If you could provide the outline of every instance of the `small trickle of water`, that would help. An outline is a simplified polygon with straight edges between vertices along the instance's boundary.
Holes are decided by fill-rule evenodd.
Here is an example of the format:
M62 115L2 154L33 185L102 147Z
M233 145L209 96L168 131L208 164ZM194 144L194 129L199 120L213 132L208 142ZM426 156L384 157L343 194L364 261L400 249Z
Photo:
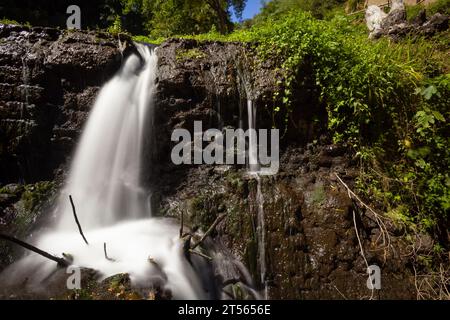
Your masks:
M249 132L249 146L248 150L249 168L250 172L255 172L255 173L259 171L260 167L258 160L258 139L256 129L256 110L252 100L248 99L247 102L248 124Z
M261 181L260 176L256 173L257 187L257 193L256 197L257 209L257 222L258 244L258 262L260 269L261 282L264 286L264 295L265 299L268 299L268 287L266 277L267 269L265 255L266 257L265 250L266 242L265 238L266 234L265 224L264 205L264 198L261 189Z
M254 176L257 182L257 192L256 196L257 212L257 225L258 247L258 263L260 275L260 281L264 288L264 295L265 299L268 299L268 288L266 278L267 266L266 268L265 249L266 244L265 237L265 226L264 203L264 199L261 188L261 179L259 173L261 168L258 159L258 142L256 132L256 109L252 100L248 99L247 102L248 122L249 134L249 146L248 150L249 158L249 173Z
M29 104L29 87L28 89L29 83L29 70L28 66L26 62L26 58L27 54L26 54L21 58L22 62L22 79L25 95L25 103L21 103L21 118L23 118L24 114L24 110Z

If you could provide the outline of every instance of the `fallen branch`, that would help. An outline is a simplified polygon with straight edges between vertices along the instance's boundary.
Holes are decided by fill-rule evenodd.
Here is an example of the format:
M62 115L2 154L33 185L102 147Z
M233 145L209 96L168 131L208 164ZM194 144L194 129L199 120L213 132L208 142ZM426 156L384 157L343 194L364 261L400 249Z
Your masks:
M72 196L70 195L69 194L69 199L71 204L74 217L80 233L84 241L88 246L89 244L83 232L79 221L77 216L75 206L73 202Z
M199 255L199 256L204 258L210 261L214 260L212 258L212 257L209 256L200 252L196 251L192 249L189 249L189 252L193 254Z
M66 259L57 257L34 246L18 239L11 236L6 235L0 233L0 239L4 239L4 240L12 242L24 248L34 252L44 257L53 261L57 262L58 266L61 267L66 267L70 265L70 264Z
M190 249L194 249L202 243L206 238L208 236L213 232L218 224L222 221L225 216L225 214L220 214L209 228L203 235L200 239L199 241L192 245Z
M106 242L104 242L104 255L106 260L113 262L117 261L116 260L108 257L107 252L106 246Z

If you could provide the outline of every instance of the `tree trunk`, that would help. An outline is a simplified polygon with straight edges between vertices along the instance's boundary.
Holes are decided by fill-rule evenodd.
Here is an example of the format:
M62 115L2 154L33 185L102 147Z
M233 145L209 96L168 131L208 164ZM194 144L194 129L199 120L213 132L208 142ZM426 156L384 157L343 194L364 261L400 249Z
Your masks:
M223 9L221 0L207 0L207 2L214 11L216 12L218 20L219 31L221 34L225 34L230 33L233 29L233 25L231 21L230 21L228 17L228 13Z

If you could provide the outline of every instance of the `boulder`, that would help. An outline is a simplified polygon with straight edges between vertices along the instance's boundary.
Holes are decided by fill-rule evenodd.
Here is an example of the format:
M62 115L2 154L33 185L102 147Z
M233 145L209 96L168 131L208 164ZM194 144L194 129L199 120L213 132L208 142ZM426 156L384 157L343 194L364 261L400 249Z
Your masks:
M425 9L421 10L417 16L409 22L407 20L406 10L402 0L394 0L389 13L386 15L382 9L375 5L369 6L366 11L366 22L369 32L369 39L377 39L383 36L388 36L394 40L398 40L410 34L420 35L429 37L434 35L439 32L442 32L448 29L449 16L441 13L437 13L427 20Z

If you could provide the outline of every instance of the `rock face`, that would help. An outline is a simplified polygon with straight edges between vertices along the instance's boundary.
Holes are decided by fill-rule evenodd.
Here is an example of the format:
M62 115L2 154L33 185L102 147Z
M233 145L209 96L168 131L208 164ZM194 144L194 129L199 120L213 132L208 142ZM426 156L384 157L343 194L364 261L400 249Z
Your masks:
M122 56L116 39L101 33L62 32L56 29L44 28L31 28L9 25L0 25L0 165L2 169L0 173L0 183L32 182L53 179L54 172L65 160L72 150L75 141L100 86L120 67Z
M251 99L257 107L257 128L267 128L284 123L284 115L272 114L275 93L281 90L278 84L282 78L275 61L260 62L256 59L251 45L238 43L198 42L191 40L169 40L158 48L159 65L158 86L154 124L156 133L148 168L148 186L153 189L154 213L184 218L189 227L207 229L219 214L226 213L225 217L211 236L218 247L240 260L250 271L256 287L263 289L261 278L262 264L266 267L264 281L267 285L268 297L276 299L357 299L370 297L372 293L366 286L366 266L356 234L360 236L367 263L380 265L382 274L382 290L375 292L375 298L407 299L415 298L413 275L404 256L405 246L400 239L391 234L389 248L382 246L383 233L372 215L348 197L347 189L338 181L338 176L352 188L357 172L357 165L345 145L333 145L326 129L326 110L319 100L319 94L309 64L305 64L298 82L302 84L294 94L295 111L281 143L281 158L280 171L276 176L262 177L259 183L243 166L174 165L170 160L172 129L183 128L193 132L193 121L203 121L203 129L247 126L246 99ZM72 151L80 130L98 89L120 66L121 53L115 40L95 34L65 33L48 29L26 29L3 25L0 34L3 40L0 44L1 114L1 149L0 160L2 165L1 182L54 180L55 171ZM0 203L3 215L23 194L12 195L2 188ZM238 270L230 273L230 279L222 279L228 285L239 282ZM4 228L11 228L13 217ZM387 226L393 234L397 230L392 226ZM263 212L264 227L259 223Z
M29 28L20 26L0 24L0 227L0 232L6 232L24 238L29 236L42 212L47 212L57 189L58 182L52 181L65 172L61 169L68 163L67 159L72 155L74 147L100 86L116 72L121 64L122 57L118 40L108 35L99 33L62 32L56 29L35 27ZM1 242L0 247L0 270L6 265L12 262L16 253L12 246ZM124 54L133 49L129 44L130 40L122 37L121 42L127 44Z
M168 138L173 128L184 128L193 132L193 120L203 120L203 130L210 128L239 128L239 122L247 124L246 98L250 98L256 103L258 128L271 128L273 94L279 89L276 82L279 78L274 60L262 63L249 59L253 54L251 46L234 43L199 43L189 40L171 40L158 48L159 64L159 84L157 104L158 147L159 163L157 184L153 184L156 206L163 215L179 217L182 213L192 228L200 227L204 232L218 215L225 213L226 217L219 225L214 239L242 261L250 271L257 287L264 291L261 282L261 261L266 263L265 279L269 297L276 299L333 299L370 297L371 291L366 288L366 264L360 253L354 222L360 235L368 263L380 265L383 275L383 288L375 298L408 299L415 298L412 272L405 267L407 261L400 253L406 250L400 239L390 236L395 250L384 250L380 240L381 230L370 215L349 199L347 191L337 179L336 173L351 187L357 173L356 166L347 147L331 144L326 130L312 120L315 115L324 124L326 117L306 65L302 74L303 85L296 94L296 103L301 112L293 115L293 125L289 127L282 143L282 159L279 173L275 176L260 178L262 199L258 198L258 184L256 179L248 175L246 168L235 166L173 166L168 156L173 145ZM263 244L258 229L258 215L263 206L265 226ZM261 247L265 248L263 258Z

